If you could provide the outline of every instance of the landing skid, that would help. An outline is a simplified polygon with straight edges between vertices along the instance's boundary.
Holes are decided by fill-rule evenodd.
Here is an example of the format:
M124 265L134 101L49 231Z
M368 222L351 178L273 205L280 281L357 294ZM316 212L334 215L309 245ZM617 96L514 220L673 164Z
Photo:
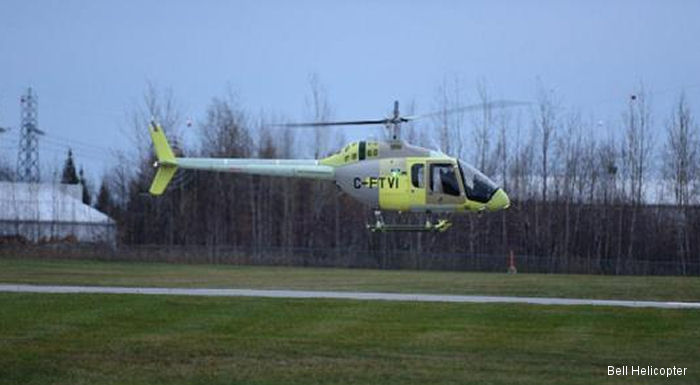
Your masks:
M374 212L376 220L375 223L366 225L367 229L373 232L443 232L449 229L452 225L452 223L446 219L440 219L434 224L429 217L424 224L386 224L379 210Z

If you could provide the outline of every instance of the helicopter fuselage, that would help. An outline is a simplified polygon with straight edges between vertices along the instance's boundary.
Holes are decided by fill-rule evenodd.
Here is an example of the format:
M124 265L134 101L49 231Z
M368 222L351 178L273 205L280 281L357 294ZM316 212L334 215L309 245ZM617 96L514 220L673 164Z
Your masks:
M353 142L334 154L319 161L319 165L333 166L335 182L345 193L371 207L386 210L418 212L453 212L505 209L509 204L508 196L485 176L465 163L442 153L411 145L399 140L385 142L375 141Z

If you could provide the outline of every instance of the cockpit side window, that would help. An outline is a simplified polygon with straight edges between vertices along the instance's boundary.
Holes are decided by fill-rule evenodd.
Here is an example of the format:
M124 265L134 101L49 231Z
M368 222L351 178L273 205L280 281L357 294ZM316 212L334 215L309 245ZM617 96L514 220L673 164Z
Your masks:
M498 188L496 184L483 174L476 169L461 161L459 161L459 165L462 176L466 194L468 199L486 204L491 198Z
M420 163L416 163L411 168L411 178L413 187L420 188L424 188L424 164Z
M454 166L451 164L433 164L431 167L431 188L433 192L456 196L460 196L460 190L456 172Z

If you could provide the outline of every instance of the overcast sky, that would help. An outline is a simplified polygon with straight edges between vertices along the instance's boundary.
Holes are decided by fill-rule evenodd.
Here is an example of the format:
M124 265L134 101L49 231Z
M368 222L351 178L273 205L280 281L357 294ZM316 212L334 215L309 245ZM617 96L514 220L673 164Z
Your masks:
M498 98L533 100L538 79L557 94L566 108L574 108L611 130L618 128L620 112L633 88L642 80L651 94L658 124L667 118L669 105L684 88L696 113L700 113L700 30L700 1L198 1L48 1L4 0L0 2L0 126L14 126L14 132L0 136L0 155L15 164L20 95L31 85L39 96L39 126L54 138L41 143L43 166L62 162L64 147L60 143L74 143L79 163L86 165L91 175L99 175L109 162L108 148L125 148L130 144L123 136L126 114L138 104L148 82L172 89L184 116L199 120L213 97L224 95L229 87L237 92L243 106L253 112L269 111L297 120L304 119L309 74L317 73L328 92L335 118L374 118L387 112L393 100L415 101L420 112L435 108L436 88L445 77L460 77L467 87L467 97L474 97L473 86L481 78Z

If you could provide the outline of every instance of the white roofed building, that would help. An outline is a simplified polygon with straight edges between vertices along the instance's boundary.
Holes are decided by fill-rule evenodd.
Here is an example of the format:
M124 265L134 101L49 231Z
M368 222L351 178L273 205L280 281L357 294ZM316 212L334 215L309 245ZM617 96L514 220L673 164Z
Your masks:
M116 238L116 230L115 221L105 214L82 202L82 189L80 185L41 183L0 182L0 237L20 237L32 242L71 240L82 242L106 242L114 245Z

